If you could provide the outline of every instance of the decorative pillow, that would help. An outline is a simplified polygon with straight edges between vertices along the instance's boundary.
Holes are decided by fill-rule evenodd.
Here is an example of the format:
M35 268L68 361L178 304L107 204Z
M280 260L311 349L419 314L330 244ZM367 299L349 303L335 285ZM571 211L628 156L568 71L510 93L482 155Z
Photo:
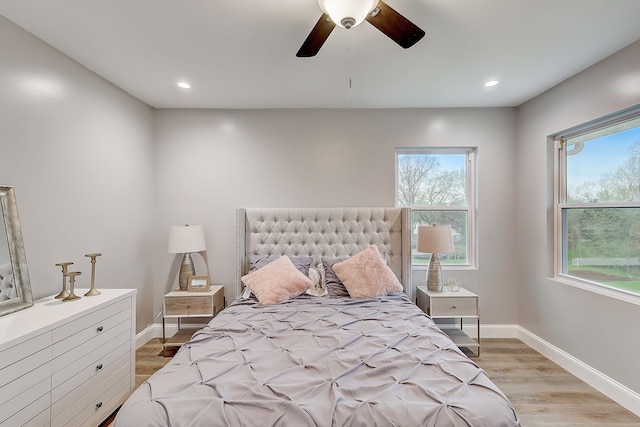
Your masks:
M343 283L351 297L358 298L370 298L403 291L402 286L393 271L387 266L376 245L371 245L368 248L344 261L334 264L333 269L338 277Z
M305 292L312 284L311 280L304 274L295 267L291 259L287 256L282 256L263 267L242 277L241 279L245 286L249 287L261 304L268 305L275 304L281 302Z
M337 263L349 259L347 258L322 258L322 263L324 271L326 288L327 288L329 296L334 297L350 297L349 293L345 287L343 283L338 277L333 269L333 265Z
M250 255L249 259L250 265L249 272L255 271L263 267L281 257L280 255ZM313 257L289 257L293 263L296 268L304 274L308 276L309 274L309 270L313 261Z

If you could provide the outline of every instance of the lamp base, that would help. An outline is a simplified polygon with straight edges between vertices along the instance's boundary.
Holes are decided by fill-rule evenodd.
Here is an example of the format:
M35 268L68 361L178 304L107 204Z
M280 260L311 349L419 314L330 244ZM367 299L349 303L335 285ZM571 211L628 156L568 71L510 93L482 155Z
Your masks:
M442 292L443 288L443 278L441 266L438 255L439 254L433 253L430 260L428 269L427 274L427 286L429 291L436 292Z
M189 276L195 275L195 270L193 262L190 253L185 253L181 264L179 276L179 289L183 291L187 291L188 286L188 280Z

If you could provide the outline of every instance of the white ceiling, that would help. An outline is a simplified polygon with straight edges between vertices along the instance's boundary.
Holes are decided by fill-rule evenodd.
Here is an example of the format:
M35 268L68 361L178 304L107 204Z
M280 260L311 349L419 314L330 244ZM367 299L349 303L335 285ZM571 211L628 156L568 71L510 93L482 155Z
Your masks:
M384 0L387 4L427 32L425 38L407 51L401 48L367 22L350 30L337 27L315 58L298 58L294 55L322 13L314 0L0 0L0 14L48 43L127 92L156 108L357 108L517 106L640 38L640 0ZM501 83L493 88L482 87L488 79L499 79ZM188 91L175 86L180 79L192 83Z

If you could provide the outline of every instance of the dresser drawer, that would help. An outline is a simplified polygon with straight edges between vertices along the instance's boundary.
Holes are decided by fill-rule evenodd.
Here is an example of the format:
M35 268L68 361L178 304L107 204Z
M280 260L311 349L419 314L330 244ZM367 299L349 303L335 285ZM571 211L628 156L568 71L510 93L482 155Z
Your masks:
M64 327L57 328L53 330L53 341L57 342L61 341L70 336L79 334L86 329L88 325L96 324L115 315L115 314L123 311L127 311L131 314L131 299L124 299L97 310L89 313L65 324ZM72 302L66 304L77 304L82 302Z
M0 408L10 400L39 383L50 376L51 372L51 365L50 361L51 353L51 333L45 333L17 344L4 350L0 358ZM0 419L3 419L3 415L8 413L0 409Z
M67 387L67 383L60 387L52 391L52 398L51 417L55 418L75 407L76 403L86 395L92 393L94 389L104 392L106 388L105 385L109 383L109 379L115 374L119 378L126 373L129 379L130 358L128 353L121 355L106 366L99 370L99 372L90 379L82 383L76 387Z
M121 367L103 381L98 384L90 384L90 387L83 388L82 393L76 393L79 397L73 401L73 410L64 410L56 415L52 414L52 418L51 427L74 426L94 426L100 424L91 420L101 420L107 417L117 406L113 400L114 396L123 395L128 395L130 386L130 369L128 358L126 364Z
M106 376L105 372L109 372L112 365L120 358L124 355L130 356L131 345L129 332L127 331L116 338L95 349L86 355L82 362L72 363L59 370L52 375L52 401L57 402L70 392L77 389L86 383L93 381L100 381L100 378Z
M26 355L30 355L50 346L52 343L51 331L43 334L39 335L8 348L2 351L2 356L0 359L0 370L14 363L22 360Z
M0 427L31 426L37 426L48 425L49 416L50 394L48 393L38 398L32 397L32 401L28 406L12 415L4 421L0 421ZM40 422L44 419L45 423Z
M3 400L2 396L4 393L5 387L12 387L12 382L19 379L30 372L44 365L47 365L46 371L50 374L50 368L51 348L47 347L41 350L31 354L24 354L22 359L0 370L0 401Z
M100 407L97 404L92 407L93 413L80 427L91 427L98 426L104 419L110 415L121 405L122 405L130 394L128 385L125 381L121 380L101 396ZM77 416L72 422L79 421ZM91 413L88 409L85 413Z
M196 316L200 315L205 316L215 316L213 298L209 295L205 295L203 296L187 296L165 297L165 316L171 315L190 316Z
M51 365L48 360L46 363L26 373L0 388L0 414L3 414L3 405L17 395L31 388L45 380L48 382L51 374Z
M477 303L477 299L473 297L440 297L436 298L431 298L430 316L435 317L453 317L476 316L478 315Z
M50 412L48 407L44 410L36 415L23 425L22 427L50 427Z
M0 404L0 421L3 421L21 411L29 410L31 409L26 409L34 400L46 395L48 398L50 387L49 378L45 377L31 387L20 391L17 391L10 385L5 388L11 389L11 398L2 404Z
M125 320L116 325L107 327L100 335L68 351L53 359L52 364L52 387L56 387L63 381L71 376L76 372L91 364L96 358L109 352L108 343L114 339L124 336L130 339L130 322ZM102 349L97 352L95 352L98 348ZM91 354L93 357L86 357Z
M101 339L101 336L106 335L111 328L123 322L130 320L130 307L126 306L124 310L116 311L111 310L104 311L104 309L90 315L81 318L53 330L53 336L54 342L52 348L52 357L55 358L84 344L95 338ZM72 335L68 334L69 330L76 332ZM100 316L95 316L96 313L100 313Z

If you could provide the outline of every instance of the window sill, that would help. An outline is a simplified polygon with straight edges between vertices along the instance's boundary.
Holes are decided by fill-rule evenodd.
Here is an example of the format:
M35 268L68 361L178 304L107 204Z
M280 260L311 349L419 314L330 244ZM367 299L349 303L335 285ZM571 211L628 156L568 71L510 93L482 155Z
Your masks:
M584 281L577 280L566 276L555 276L548 279L562 284L571 286L598 294L634 304L640 305L640 295L631 292L610 287L607 286L594 284Z

